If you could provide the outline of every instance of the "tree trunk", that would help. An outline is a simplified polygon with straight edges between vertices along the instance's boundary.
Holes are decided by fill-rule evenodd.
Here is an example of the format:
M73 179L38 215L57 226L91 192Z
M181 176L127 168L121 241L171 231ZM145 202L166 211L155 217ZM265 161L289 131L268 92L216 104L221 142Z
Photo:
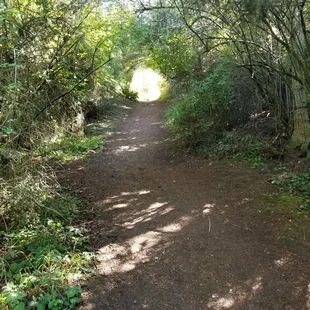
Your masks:
M306 108L307 104L306 97L307 99L306 92L301 84L294 80L292 81L293 103L293 118L294 128L293 133L291 139L291 144L292 148L296 149L297 148L307 150L310 142L310 127L308 109Z

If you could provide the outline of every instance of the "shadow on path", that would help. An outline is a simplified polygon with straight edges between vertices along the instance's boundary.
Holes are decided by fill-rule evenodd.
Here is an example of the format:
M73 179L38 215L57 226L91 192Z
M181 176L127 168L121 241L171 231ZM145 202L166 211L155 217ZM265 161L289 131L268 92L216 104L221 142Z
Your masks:
M89 203L90 227L94 246L98 253L98 275L92 278L85 289L83 309L215 309L244 309L263 310L290 309L295 310L310 309L310 292L309 247L283 238L279 238L280 224L263 210L256 198L269 191L268 176L262 172L225 161L213 162L187 156L175 161L173 144L160 124L165 103L135 105L127 120L108 138L106 151L70 165L62 178L69 180L72 189L81 190L81 194Z

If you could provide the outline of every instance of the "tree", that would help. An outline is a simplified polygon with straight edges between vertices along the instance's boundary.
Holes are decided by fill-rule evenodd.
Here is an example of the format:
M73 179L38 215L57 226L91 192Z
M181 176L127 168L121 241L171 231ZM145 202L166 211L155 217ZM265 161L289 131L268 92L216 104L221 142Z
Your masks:
M307 147L310 140L310 128L307 102L310 95L310 64L309 57L310 53L308 16L309 12L309 2L302 0L281 0L273 1L267 0L253 1L245 0L223 1L166 0L168 1L155 1L151 4L139 0L138 12L145 13L168 10L178 14L183 24L201 46L200 51L201 55L207 55L211 52L221 50L226 45L236 56L236 64L245 67L251 74L261 91L272 104L280 105L283 98L290 98L288 113L292 113L293 119L293 127L291 141L293 147L303 148ZM284 96L283 89L290 94ZM274 85L273 90L269 85Z

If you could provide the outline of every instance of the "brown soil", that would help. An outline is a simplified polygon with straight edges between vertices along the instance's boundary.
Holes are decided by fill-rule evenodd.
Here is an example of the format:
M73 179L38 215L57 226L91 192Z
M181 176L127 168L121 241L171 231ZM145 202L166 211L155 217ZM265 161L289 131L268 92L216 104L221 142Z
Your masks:
M227 161L209 161L190 156L176 155L176 149L160 122L166 105L162 103L134 105L127 118L108 139L104 152L66 166L61 178L62 183L69 184L73 191L78 191L88 203L87 216L92 235L93 246L98 253L98 274L90 279L85 288L83 309L175 309L182 310L200 309L295 310L310 309L310 287L309 244L305 235L303 240L291 240L289 235L282 235L289 220L279 214L271 214L263 205L261 197L272 190L268 173Z

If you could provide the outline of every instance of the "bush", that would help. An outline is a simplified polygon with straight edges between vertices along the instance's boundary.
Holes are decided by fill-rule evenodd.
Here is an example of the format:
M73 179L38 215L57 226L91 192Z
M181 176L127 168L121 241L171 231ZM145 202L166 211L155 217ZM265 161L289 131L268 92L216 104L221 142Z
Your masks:
M225 120L222 118L229 108L232 81L226 62L216 64L218 65L213 68L208 68L209 72L208 76L201 81L194 82L191 86L191 91L183 97L183 99L172 108L167 111L166 116L166 122L170 130L181 143L187 146L194 146L211 141L218 137L222 132L225 126Z
M138 96L139 96L138 92L130 90L130 88L128 87L126 87L122 89L122 93L126 99L132 101L137 102L138 100Z
M207 67L203 68L204 79L190 83L184 81L183 90L183 95L174 107L170 108L166 114L166 122L169 128L174 135L181 143L187 147L199 148L212 145L225 136L225 133L243 127L248 124L255 128L252 120L252 116L262 114L263 99L259 96L257 87L245 69L239 68L233 65L234 61L230 55L226 53L222 53L215 60L211 58ZM172 82L172 92L175 87Z

